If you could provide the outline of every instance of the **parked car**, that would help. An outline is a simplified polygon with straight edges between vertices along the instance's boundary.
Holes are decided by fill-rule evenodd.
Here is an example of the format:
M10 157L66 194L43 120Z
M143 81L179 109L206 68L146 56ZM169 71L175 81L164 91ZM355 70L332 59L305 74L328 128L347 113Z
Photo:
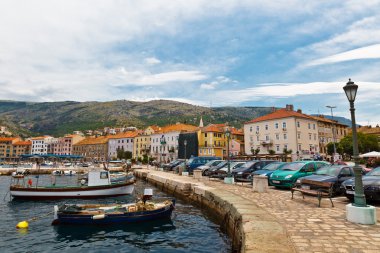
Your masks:
M233 171L233 175L235 179L235 181L242 182L251 182L253 177L252 174L253 172L261 169L267 165L271 163L276 162L275 160L251 160L253 161L249 161L245 164L239 168Z
M269 180L270 185L277 187L286 188L292 188L298 178L307 176L312 174L319 168L330 165L328 162L318 161L298 161L294 162L288 163L284 165L279 169L273 172L270 177Z
M321 182L330 182L334 183L333 186L333 195L339 195L345 192L343 190L340 185L345 181L349 179L354 177L354 172L352 167L345 165L334 165L330 166L325 166L318 169L316 171L313 175L307 176L300 178L295 182L303 188L310 189L314 189L304 181L306 180Z
M206 171L212 167L217 165L225 161L222 160L212 160L208 162L204 165L199 166L195 169L200 170L202 170L202 174L206 173L204 172Z
M179 172L179 168L182 168L183 171L185 167L185 161L180 161L179 165L178 163L175 167L173 167L172 171L176 172L177 174Z
M265 166L261 169L253 172L253 175L261 175L269 177L275 170L279 169L282 165L287 164L284 162L274 162Z
M380 167L377 167L362 177L364 192L366 199L379 201L380 199ZM353 177L352 179L347 180L342 183L343 190L345 191L345 196L352 201L354 198L355 185L355 181Z
M226 165L227 163L227 161L223 161L217 165L213 166L212 166L207 170L205 170L202 174L205 176L210 176L214 171L219 169Z
M176 160L175 160L167 164L165 164L163 165L163 169L166 170L172 171L173 169L174 168L182 162L185 160L181 159L178 159Z
M213 173L209 176L212 177L223 178L227 176L228 172L228 161L224 166L212 172ZM230 172L232 172L237 169L244 165L247 162L245 161L230 161Z
M285 164L287 164L284 162L274 162L265 166L261 169L253 172L253 176L257 175L266 176L268 177L268 185L269 183L269 178L272 173L276 170L278 169Z
M189 173L192 173L194 169L200 166L205 164L210 161L215 160L221 160L221 158L219 157L192 157L187 161L186 166Z

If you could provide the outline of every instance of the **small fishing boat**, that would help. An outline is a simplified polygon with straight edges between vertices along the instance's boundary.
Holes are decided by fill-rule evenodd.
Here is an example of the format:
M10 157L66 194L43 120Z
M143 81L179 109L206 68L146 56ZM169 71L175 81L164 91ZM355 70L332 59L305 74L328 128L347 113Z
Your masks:
M54 206L54 219L51 225L66 224L114 224L150 221L160 219L170 218L175 205L175 199L171 199L156 203L151 201L147 202L141 201L135 203L125 204L104 205L98 204L67 204L60 206Z
M30 199L47 199L70 198L95 198L133 194L135 179L133 175L130 175L122 181L112 182L109 171L102 171L89 171L87 178L83 178L79 180L77 185L56 185L54 175L52 175L53 179L51 185L40 186L38 180L39 176L37 176L35 181L30 177L28 178L23 175L13 175L10 190L11 196L15 198Z

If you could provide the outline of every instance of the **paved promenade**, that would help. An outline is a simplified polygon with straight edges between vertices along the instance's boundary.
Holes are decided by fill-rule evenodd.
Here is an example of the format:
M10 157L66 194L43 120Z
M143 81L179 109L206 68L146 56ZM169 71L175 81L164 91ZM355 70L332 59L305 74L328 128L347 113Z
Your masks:
M243 223L247 222L246 226L252 226L251 230L259 229L260 231L264 231L261 238L250 238L250 235L245 236L248 243L246 251L259 252L350 252L380 252L380 225L369 226L354 224L346 221L345 216L345 205L349 202L343 197L334 199L335 208L331 207L329 199L322 199L321 208L318 208L318 199L305 196L305 201L300 194L295 193L295 198L291 201L291 193L288 191L274 189L270 188L268 193L256 193L252 191L251 186L238 184L232 185L227 185L220 181L209 181L208 177L201 180L196 180L190 177L185 177L166 172L149 170L150 173L171 178L175 178L200 185L222 194L228 194L230 199L235 199L234 204L247 209L247 213L251 219L248 221L243 220ZM278 245L265 244L272 240L267 240L271 236L278 237ZM250 239L255 242L250 249L249 244ZM378 219L379 221L380 211L378 207ZM257 236L257 230L254 234Z

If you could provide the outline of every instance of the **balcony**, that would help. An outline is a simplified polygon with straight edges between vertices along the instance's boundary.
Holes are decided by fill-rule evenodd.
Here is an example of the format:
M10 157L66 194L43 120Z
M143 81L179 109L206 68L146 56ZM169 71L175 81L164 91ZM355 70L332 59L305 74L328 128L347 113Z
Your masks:
M263 140L265 141L261 141L261 145L264 146L272 146L273 145L273 141L271 140Z

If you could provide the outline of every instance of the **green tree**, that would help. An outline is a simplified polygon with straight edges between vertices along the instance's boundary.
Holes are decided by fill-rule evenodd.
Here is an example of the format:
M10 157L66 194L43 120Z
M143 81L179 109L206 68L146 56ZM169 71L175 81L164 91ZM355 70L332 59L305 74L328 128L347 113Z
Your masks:
M334 147L333 142L331 142L326 145L327 149L327 153L330 155L332 155L334 152ZM343 149L341 145L339 144L341 143L335 143L336 151L337 153L342 154L343 154Z
M276 152L275 151L271 149L271 150L268 151L270 155L275 155Z
M358 145L359 153L364 153L372 151L379 151L380 149L378 140L376 136L362 133L359 132L357 135L358 139ZM345 136L339 143L344 153L351 155L353 155L353 151L352 134L348 134L350 135Z

